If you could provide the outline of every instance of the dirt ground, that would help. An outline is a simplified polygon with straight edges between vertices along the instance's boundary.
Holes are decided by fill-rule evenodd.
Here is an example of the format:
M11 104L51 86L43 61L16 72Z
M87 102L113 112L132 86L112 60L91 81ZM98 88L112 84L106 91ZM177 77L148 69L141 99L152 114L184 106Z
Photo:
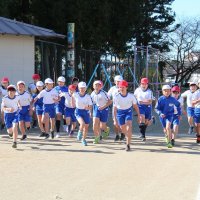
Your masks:
M92 144L92 134L90 133L87 147L82 146L81 143L76 141L76 138L68 138L63 132L61 138L52 140L51 139L45 140L38 137L38 133L33 129L27 140L19 143L16 150L11 148L12 141L8 138L7 134L1 134L0 139L0 181L0 200L53 200L57 199L72 200L120 200L124 199L129 200L193 200L197 200L197 196L200 185L200 174L198 173L200 165L200 146L195 143L194 135L181 134L176 142L176 147L169 149L165 146L164 138L162 134L148 134L146 143L141 142L134 134L130 153L124 150L124 142L119 142L115 143L113 140L114 135L111 135L108 139L97 145Z

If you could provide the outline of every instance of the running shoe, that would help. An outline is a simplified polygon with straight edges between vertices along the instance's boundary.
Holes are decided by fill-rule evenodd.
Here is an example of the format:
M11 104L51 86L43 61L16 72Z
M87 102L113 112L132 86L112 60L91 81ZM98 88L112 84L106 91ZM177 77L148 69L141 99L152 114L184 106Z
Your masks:
M17 148L17 144L18 143L14 142L13 141L12 148Z
M7 135L9 135L9 138L13 138L13 134L11 133Z
M144 141L142 142L146 141L146 137L144 136L142 136L141 139L141 141Z
M73 137L74 133L74 131L70 131L69 136L69 137Z
M173 147L171 143L172 142L168 142L167 146L168 148L172 148Z
M169 136L165 135L165 141L168 145L169 142L168 137Z
M21 138L20 140L24 140L28 137L27 136L25 133Z
M189 127L188 134L193 134L193 127Z
M119 135L117 134L114 141L119 141L120 139Z
M78 131L77 138L77 139L79 142L82 138L82 132L80 131Z
M100 136L100 140L104 139L103 138L101 134Z
M125 148L126 151L130 151L130 145L128 143L126 146L126 150Z
M173 138L171 141L172 146L175 146L175 140Z
M51 138L54 139L54 131L50 131L51 135Z
M121 140L122 142L125 138L125 134L121 133L120 141Z
M196 142L199 143L200 143L200 135L196 135L197 137Z
M47 133L45 133L45 139L48 139L50 135Z
M83 146L87 146L87 141L84 139L82 139L82 144Z
M56 138L59 138L60 136L60 134L58 132L56 135Z
M46 133L44 132L40 132L42 133L38 136L41 137L45 137L46 135Z
M93 142L93 144L98 144L100 140L100 137L98 136L96 136Z
M103 132L103 139L105 139L109 136L110 132L110 127L106 127L108 128L104 131Z

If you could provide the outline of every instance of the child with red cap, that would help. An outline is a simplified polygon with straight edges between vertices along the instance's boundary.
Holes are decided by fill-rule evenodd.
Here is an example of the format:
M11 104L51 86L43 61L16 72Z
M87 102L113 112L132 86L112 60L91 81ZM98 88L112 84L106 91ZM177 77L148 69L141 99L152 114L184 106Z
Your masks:
M140 111L140 117L141 115L139 127L141 135L140 137L144 142L146 139L146 134L145 136L146 130L146 129L151 120L152 116L151 117L152 109L152 100L154 99L153 94L153 92L148 88L148 84L149 84L148 78L142 78L140 84L140 86L135 90L134 94L138 102L138 106Z
M180 115L178 115L178 112L176 107L174 107L174 111L173 118L171 125L172 133L172 138L171 142L174 147L175 144L175 139L178 133L179 129L180 119ZM171 89L172 95L170 95L180 102L181 110L183 114L187 114L186 113L184 109L184 106L183 99L180 95L180 88L179 86L175 86Z
M128 86L128 82L124 81L126 80L121 80L123 81L120 81L118 86L119 88L119 93L116 94L113 99L114 117L114 124L120 126L121 129L123 134L125 134L126 138L126 151L130 151L130 147L132 132L132 107L134 108L137 113L138 117L138 124L140 119L140 114L139 109L137 105L137 101L134 95L128 92L127 90Z
M2 98L2 108L5 114L4 117L5 123L7 130L8 133L10 137L13 137L13 142L12 146L13 148L17 148L17 144L18 128L18 110L21 109L20 102L19 103L20 97L16 95L16 87L13 85L9 85L7 88L8 93L9 94Z

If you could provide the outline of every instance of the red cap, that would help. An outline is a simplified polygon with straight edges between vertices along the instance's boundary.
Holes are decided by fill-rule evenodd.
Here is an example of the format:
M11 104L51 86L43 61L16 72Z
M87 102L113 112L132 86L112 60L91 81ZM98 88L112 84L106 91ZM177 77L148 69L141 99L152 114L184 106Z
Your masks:
M9 82L9 81L8 77L3 77L1 81L2 82Z
M141 84L148 84L149 82L148 78L142 78L141 80Z
M170 90L173 92L180 92L180 87L179 86L175 86Z
M121 87L128 87L128 82L124 80L123 80L121 81L120 81L118 86Z
M68 89L72 90L76 90L76 85L72 85L74 84L70 85L69 84Z
M40 75L38 74L33 74L32 77L33 81L34 80L40 79Z

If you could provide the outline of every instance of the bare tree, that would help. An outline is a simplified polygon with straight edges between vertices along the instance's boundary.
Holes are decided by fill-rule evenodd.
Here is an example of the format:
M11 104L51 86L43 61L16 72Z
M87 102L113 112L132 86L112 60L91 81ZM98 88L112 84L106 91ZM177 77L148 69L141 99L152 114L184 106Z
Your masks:
M161 60L165 62L166 70L169 70L175 77L175 81L178 82L182 83L184 81L188 81L193 73L198 71L199 69L200 71L200 50L199 51L196 49L200 49L200 21L199 19L192 19L188 20L184 20L184 21L180 23L180 25L174 32L167 36L170 44L170 52L162 55Z

